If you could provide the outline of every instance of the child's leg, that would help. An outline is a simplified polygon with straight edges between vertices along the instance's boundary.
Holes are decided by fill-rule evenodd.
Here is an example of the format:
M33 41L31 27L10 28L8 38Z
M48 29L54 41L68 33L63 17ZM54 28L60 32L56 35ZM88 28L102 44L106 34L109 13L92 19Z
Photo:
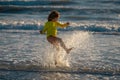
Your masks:
M59 53L59 44L56 38L57 37L52 36L48 36L50 37L47 37L48 42L50 42L53 46L53 48L54 46ZM55 66L58 62L58 59L57 61L58 57L58 54L54 54L55 60Z
M68 49L64 43L62 39L57 37L58 40L61 46L66 52L67 53L68 53L73 49L71 48Z
M58 44L59 42L61 47L66 51L67 49L67 48L62 39L57 37Z
M49 36L47 39L48 41L56 47L56 49L59 49L59 43L60 45L66 52L67 53L69 53L72 49L73 48L68 49L61 38L56 37L52 36Z
M54 46L52 47L55 47L58 52L60 49L59 45L60 44L56 43L52 45Z
M52 46L54 47L58 50L56 51L59 51L59 44L56 38L57 37L52 36L48 36L50 37L47 37L48 42L49 42L54 45Z

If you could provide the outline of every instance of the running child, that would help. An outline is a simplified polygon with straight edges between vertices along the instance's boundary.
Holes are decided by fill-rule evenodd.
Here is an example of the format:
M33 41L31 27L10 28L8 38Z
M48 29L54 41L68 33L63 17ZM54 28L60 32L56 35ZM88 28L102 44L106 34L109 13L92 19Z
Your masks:
M69 22L62 24L58 21L58 20L60 16L59 12L57 11L52 11L48 16L48 20L45 24L43 30L40 31L40 34L42 34L46 33L47 34L47 38L48 42L49 42L55 47L56 47L57 50L59 50L59 45L65 50L67 54L73 49L71 48L67 48L62 39L58 37L57 36L57 27L59 27L63 28L68 26L69 24Z

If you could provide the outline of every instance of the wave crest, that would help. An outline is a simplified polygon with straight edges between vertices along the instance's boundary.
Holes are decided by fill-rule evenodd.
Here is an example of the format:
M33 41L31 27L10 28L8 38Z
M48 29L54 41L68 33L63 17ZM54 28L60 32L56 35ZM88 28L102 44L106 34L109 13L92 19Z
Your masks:
M83 31L98 32L120 32L120 27L118 26L113 26L102 24L104 25L100 24L93 25L91 24L76 24L72 23L68 28L63 29L59 29L57 30L64 31ZM29 23L21 22L19 23L14 23L16 24L8 23L10 24L2 23L0 25L0 30L39 30L43 28L43 24L41 23Z

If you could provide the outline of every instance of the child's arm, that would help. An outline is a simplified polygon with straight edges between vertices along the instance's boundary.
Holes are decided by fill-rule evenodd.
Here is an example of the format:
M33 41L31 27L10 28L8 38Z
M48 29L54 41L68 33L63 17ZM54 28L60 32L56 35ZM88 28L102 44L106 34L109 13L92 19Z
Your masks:
M39 33L42 34L43 34L42 30L40 30Z
M39 34L45 34L45 33L47 30L47 26L46 23L43 29L43 30L38 31L41 33Z
M57 21L57 26L59 26L63 28L68 26L69 25L71 24L69 22L62 24L58 22Z

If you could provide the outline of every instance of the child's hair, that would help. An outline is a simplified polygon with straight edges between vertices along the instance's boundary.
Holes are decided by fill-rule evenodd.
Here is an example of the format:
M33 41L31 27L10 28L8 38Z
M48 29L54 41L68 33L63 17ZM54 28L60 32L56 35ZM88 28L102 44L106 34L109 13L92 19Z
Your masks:
M56 18L60 16L59 12L54 10L54 11L51 12L48 17L48 21L52 21L55 17Z

